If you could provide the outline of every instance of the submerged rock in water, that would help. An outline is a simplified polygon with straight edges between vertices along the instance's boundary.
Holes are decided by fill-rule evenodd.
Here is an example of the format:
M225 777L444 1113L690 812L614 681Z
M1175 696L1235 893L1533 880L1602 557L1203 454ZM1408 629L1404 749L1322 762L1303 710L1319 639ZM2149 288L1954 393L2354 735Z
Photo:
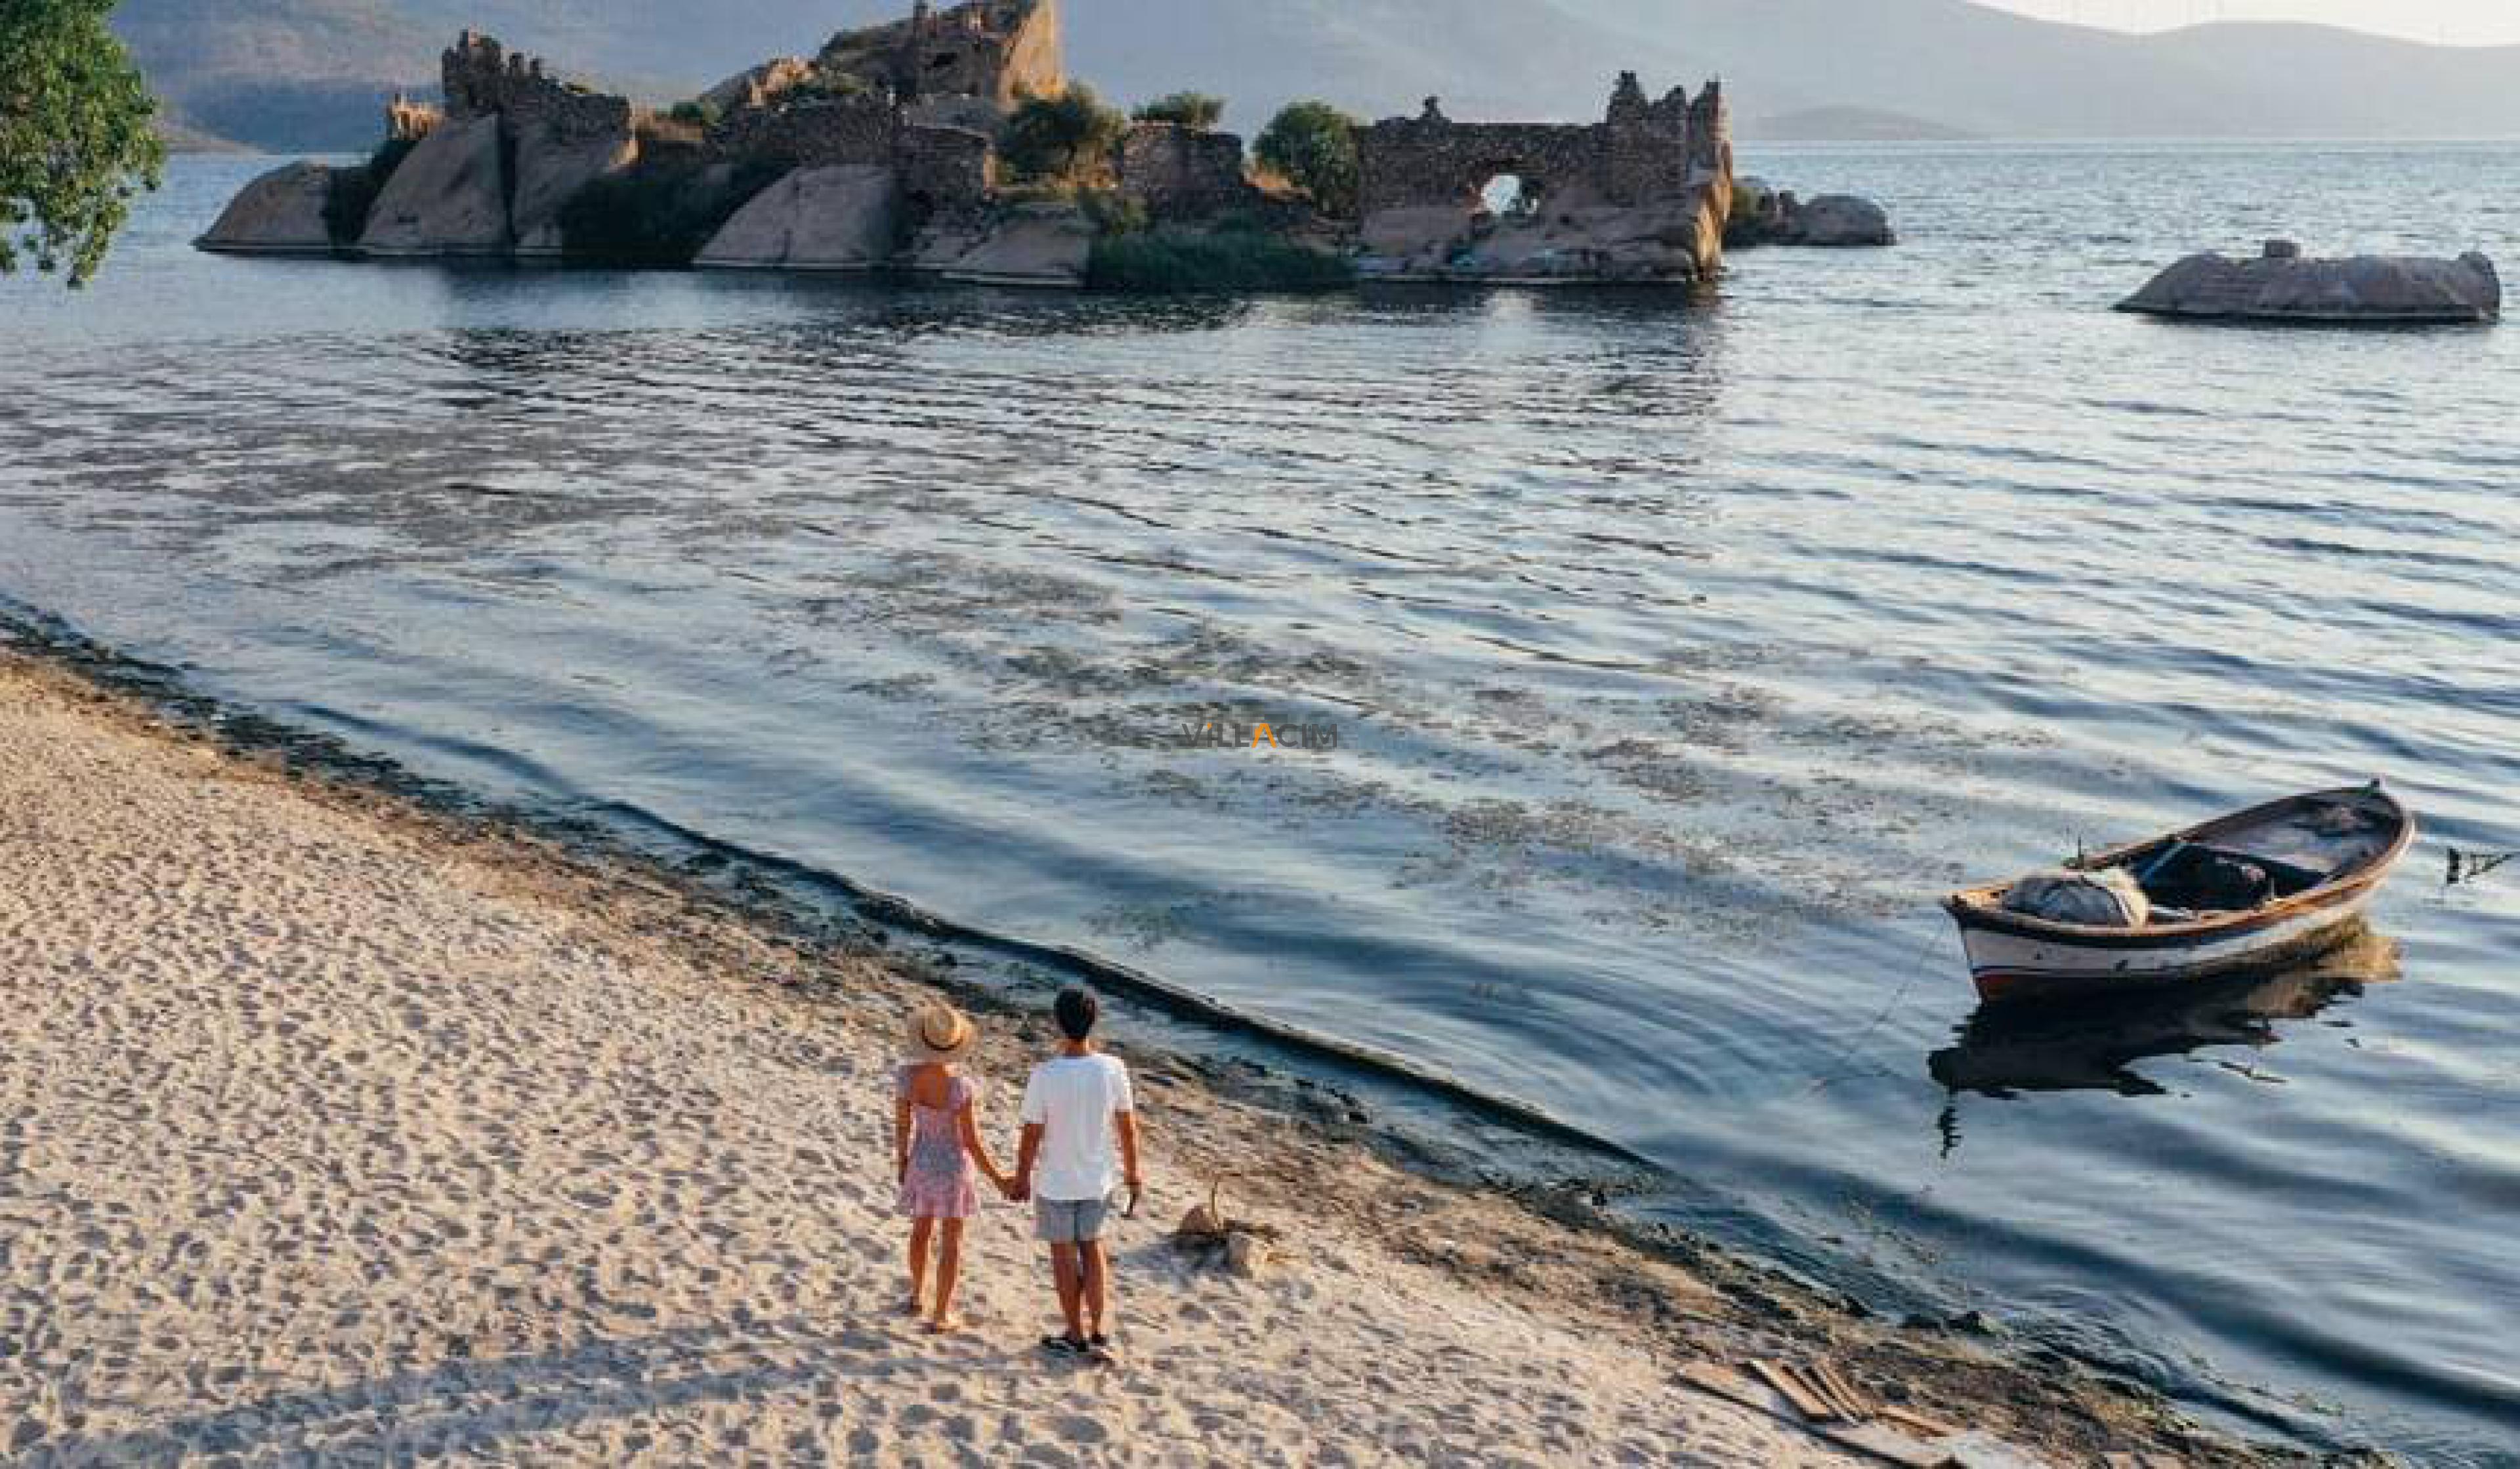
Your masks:
M335 248L326 213L339 169L326 165L301 161L289 164L257 177L231 202L215 223L195 244L206 251L245 252L327 252Z
M2364 256L2334 259L2304 258L2289 241L2271 241L2258 258L2241 259L2211 253L2190 256L2171 266L2117 307L2122 311L2182 318L2364 324L2490 323L2500 319L2501 288L2495 265L2485 254L2471 252L2456 259Z
M900 194L893 169L873 164L794 169L739 209L700 252L697 262L703 267L745 267L816 270L863 270L885 264L896 251L900 216Z
M1797 238L1790 243L1822 248L1889 247L1897 241L1885 208L1870 200L1851 195L1829 195L1817 198L1802 206L1795 223Z

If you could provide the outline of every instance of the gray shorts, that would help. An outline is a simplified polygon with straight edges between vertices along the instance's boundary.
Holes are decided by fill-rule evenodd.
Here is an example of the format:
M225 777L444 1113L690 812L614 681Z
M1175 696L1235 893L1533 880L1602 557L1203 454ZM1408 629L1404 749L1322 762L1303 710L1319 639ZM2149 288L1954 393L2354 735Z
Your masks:
M1037 1239L1056 1244L1099 1241L1109 1211L1108 1200L1103 1198L1071 1201L1035 1198Z

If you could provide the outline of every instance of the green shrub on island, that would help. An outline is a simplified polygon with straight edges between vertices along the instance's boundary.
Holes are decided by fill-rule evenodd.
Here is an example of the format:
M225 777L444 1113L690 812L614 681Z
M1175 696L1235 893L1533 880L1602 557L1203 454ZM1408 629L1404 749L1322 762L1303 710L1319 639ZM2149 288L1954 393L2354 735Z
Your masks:
M1078 209L1102 236L1125 234L1147 228L1150 219L1144 202L1128 197L1108 183L1082 183L1064 180L1033 180L1004 185L995 192L996 202L1003 207L1050 204L1070 206Z
M1149 226L1148 211L1144 202L1124 195L1115 189L1093 189L1079 192L1077 203L1100 236L1105 238L1140 233Z
M592 180L563 206L560 217L564 252L571 257L613 265L688 265L734 213L786 171L780 163L756 161L736 164L712 164L688 157L647 163Z
M705 98L688 100L675 104L665 115L669 119L704 130L716 124L721 118L721 110L718 104Z
M1355 269L1347 259L1260 231L1199 232L1160 229L1101 236L1092 249L1087 283L1092 289L1150 293L1314 291L1345 288L1355 283Z
M1254 143L1254 156L1262 165L1302 191L1324 213L1350 219L1357 213L1361 174L1355 132L1359 120L1325 102L1297 102L1282 110Z
M1142 105L1133 114L1134 119L1144 122L1169 123L1192 131L1204 132L1215 130L1228 105L1225 98L1194 91L1180 91Z
M376 202L397 169L419 144L416 138L388 138L378 146L364 165L336 169L329 177L323 212L327 233L335 248L345 248L356 244L363 233Z
M1126 131L1129 119L1104 104L1091 87L1077 82L1056 97L1025 95L1000 128L999 151L1001 161L1013 181L1094 182L1107 174L1110 153Z

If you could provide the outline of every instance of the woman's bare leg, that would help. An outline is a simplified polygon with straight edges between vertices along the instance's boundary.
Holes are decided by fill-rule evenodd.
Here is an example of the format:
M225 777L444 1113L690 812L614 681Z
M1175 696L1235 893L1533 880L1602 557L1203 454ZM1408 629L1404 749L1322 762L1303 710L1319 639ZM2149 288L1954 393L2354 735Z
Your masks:
M913 1316L920 1313L926 1272L928 1250L934 1219L920 1217L914 1220L910 1237L908 1258L910 1284L908 1310Z
M952 1307L959 1282L962 1243L966 1222L958 1217L941 1220L942 1230L931 1325L940 1332L953 1329L960 1323Z

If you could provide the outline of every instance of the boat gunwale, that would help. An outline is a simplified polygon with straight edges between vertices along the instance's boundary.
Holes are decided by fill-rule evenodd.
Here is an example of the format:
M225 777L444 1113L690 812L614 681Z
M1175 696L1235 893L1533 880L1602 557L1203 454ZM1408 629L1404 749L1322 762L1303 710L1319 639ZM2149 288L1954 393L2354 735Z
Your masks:
M2070 924L2006 912L1992 904L2020 879L1979 885L1951 895L1941 904L1963 929L1977 929L2087 947L2113 948L2179 948L2244 935L2349 902L2380 884L2401 860L2417 836L2415 817L2405 804L2377 783L2295 794L2200 822L2183 829L2120 845L2065 864L2070 870L2096 871L2120 864L2133 855L2175 841L2197 841L2235 829L2267 824L2292 809L2351 799L2379 799L2397 820L2397 834L2386 849L2365 859L2350 873L2258 907L2182 923L2129 929Z

